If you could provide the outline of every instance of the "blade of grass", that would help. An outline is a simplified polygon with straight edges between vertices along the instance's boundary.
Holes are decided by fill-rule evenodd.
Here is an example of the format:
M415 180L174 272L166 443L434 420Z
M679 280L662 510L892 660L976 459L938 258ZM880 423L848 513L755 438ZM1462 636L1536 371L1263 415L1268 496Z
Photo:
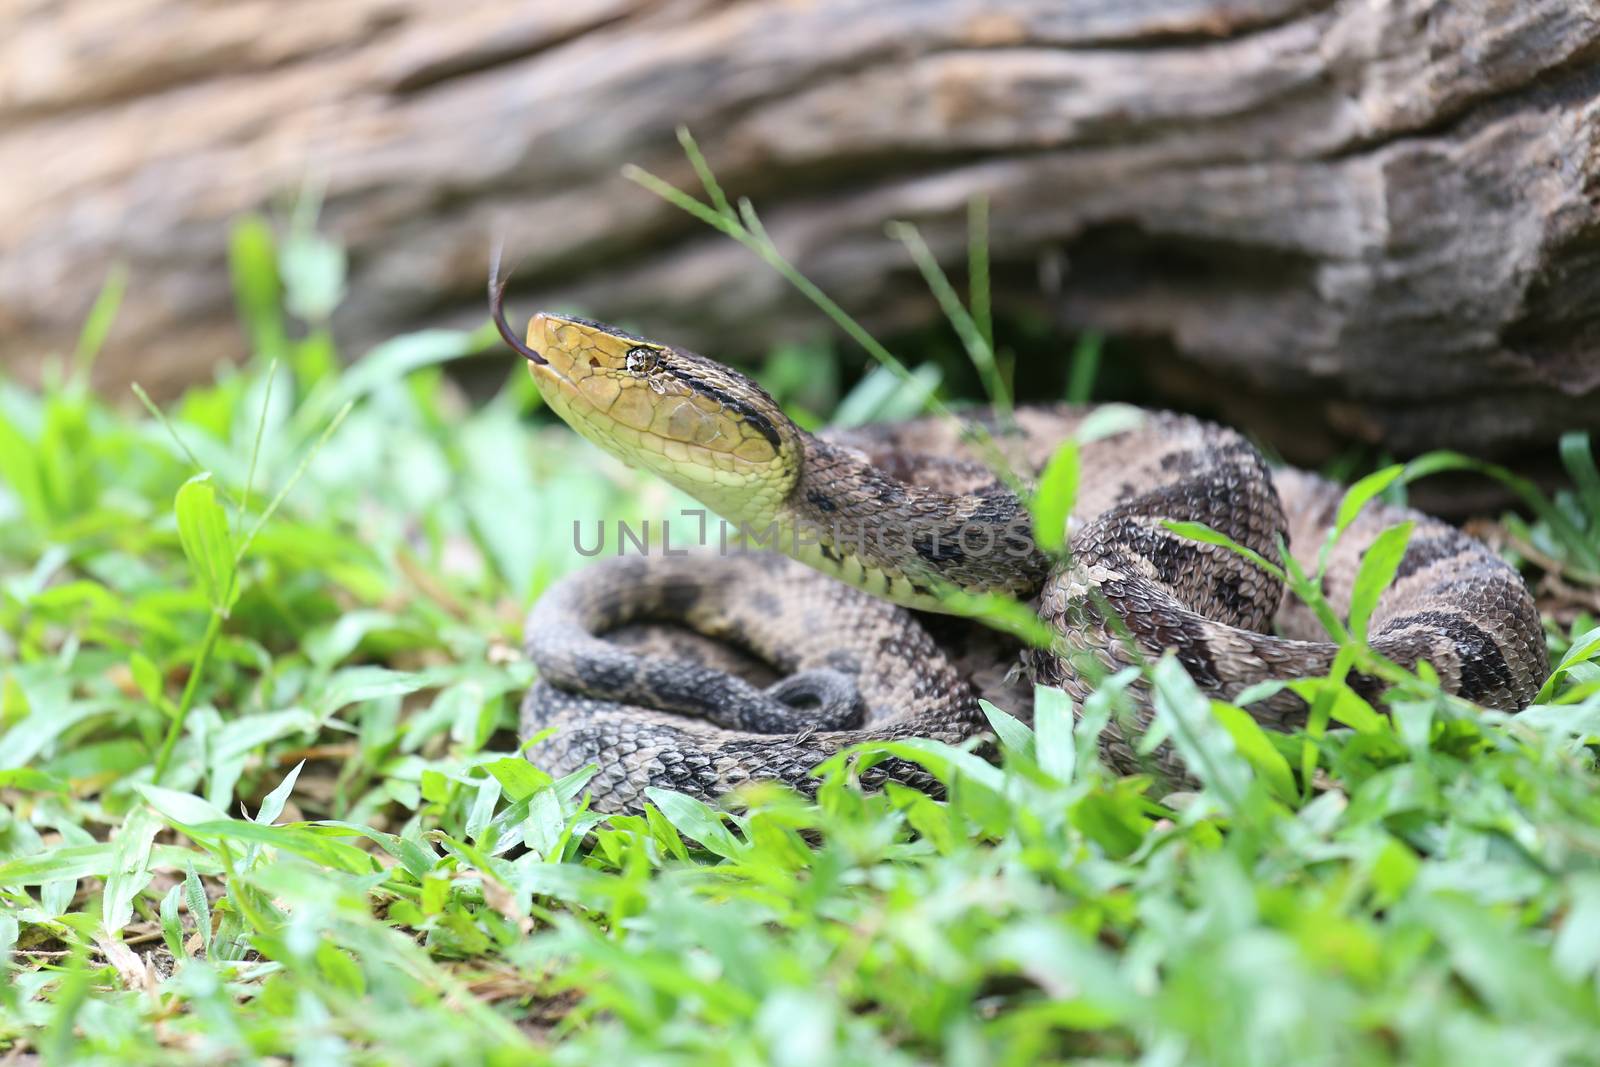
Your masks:
M145 408L163 427L172 441L189 461L194 474L208 473L206 467L189 447L165 413L154 402L138 382L133 382L130 387ZM238 507L224 485L217 484L216 488L218 493L232 506Z
M733 220L737 217L734 210L695 140L685 126L678 126L676 132L677 138L717 213L726 219Z
M86 382L110 332L125 294L128 274L124 263L116 262L111 266L79 333L72 362L74 380Z
M244 518L248 511L269 414L273 391L279 364L275 357L269 364L266 384L258 424L254 438L240 505L235 514L235 523L234 534L236 541L240 535Z
M1600 540L1600 469L1597 469L1591 446L1591 438L1587 432L1575 431L1562 435L1559 441L1559 450L1565 467L1574 482L1595 536Z
M1012 409L1012 400L999 371L992 349L983 332L962 304L954 288L920 233L912 224L892 221L886 228L886 232L904 245L943 312L955 330L979 375L988 396L1003 419L1008 419Z
M985 345L990 351L994 351L989 250L989 202L987 196L980 194L973 197L968 203L968 245L969 303L972 318Z
M1033 519L1035 540L1041 550L1053 556L1061 556L1066 546L1068 520L1076 501L1080 474L1079 447L1076 438L1069 438L1055 452L1040 475L1038 486L1029 501L1029 508Z
M1074 347L1071 359L1069 380L1066 398L1070 404L1087 404L1091 398L1102 355L1103 339L1099 333L1090 332L1083 335Z

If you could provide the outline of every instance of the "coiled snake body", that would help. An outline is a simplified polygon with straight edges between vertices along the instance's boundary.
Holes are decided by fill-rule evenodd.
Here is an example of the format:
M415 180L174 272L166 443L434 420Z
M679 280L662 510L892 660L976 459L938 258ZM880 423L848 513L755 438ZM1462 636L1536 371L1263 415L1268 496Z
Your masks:
M1083 444L1066 564L1035 547L1026 508L949 420L930 419L815 436L798 429L756 384L709 359L581 319L538 315L525 344L506 327L495 300L503 335L528 358L543 397L572 427L631 464L656 472L741 528L761 532L801 562L773 553L609 558L551 586L530 615L526 646L541 675L523 703L524 734L556 728L529 756L556 774L597 764L590 786L600 810L637 809L648 786L662 786L709 799L752 779L774 779L805 791L817 764L851 743L916 737L959 743L987 727L967 672L910 609L941 611L951 591L1020 598L1059 635L1056 646L1021 653L1029 678L1087 696L1083 655L1110 669L1173 652L1203 691L1228 700L1261 680L1324 674L1338 651L1310 610L1285 595L1280 581L1227 547L1190 540L1165 528L1162 520L1200 522L1272 560L1280 537L1311 567L1343 495L1337 486L1302 471L1270 470L1238 433L1185 416L1145 411L1134 424ZM1541 684L1549 666L1537 613L1520 576L1484 546L1451 526L1409 510L1373 503L1350 525L1329 556L1323 590L1336 611L1346 612L1361 556L1383 529L1405 520L1415 524L1394 581L1371 614L1372 649L1406 667L1429 660L1449 690L1486 705L1520 710ZM1011 420L988 418L988 447L1024 476L1034 476L1062 443L1083 428L1086 408L1020 408ZM1305 721L1306 705L1282 690L1247 707L1263 724L1283 730ZM1133 766L1132 738L1113 726L1101 742L1113 766ZM870 773L928 785L915 766L890 761ZM1169 745L1155 759L1181 777ZM1376 681L1357 675L1352 684L1375 691Z

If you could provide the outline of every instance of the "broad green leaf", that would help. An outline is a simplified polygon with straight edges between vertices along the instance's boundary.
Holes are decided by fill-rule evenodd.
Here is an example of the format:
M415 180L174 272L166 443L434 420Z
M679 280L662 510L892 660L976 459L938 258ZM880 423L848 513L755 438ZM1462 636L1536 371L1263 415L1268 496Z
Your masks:
M1336 514L1334 534L1341 534L1357 517L1368 502L1381 494L1405 475L1407 468L1403 465L1392 465L1365 476L1350 486L1343 495Z
M129 658L129 669L135 683L141 693L152 706L162 707L164 703L164 680L157 665L144 653L136 651Z
M1384 530L1376 537L1363 555L1352 590L1349 615L1350 633L1358 640L1366 640L1370 618L1381 596L1392 582L1405 554L1414 525L1413 521L1408 520Z
M874 366L840 402L831 421L834 426L852 427L880 421L892 421L914 417L923 413L942 380L943 374L937 363L924 363L912 371L910 380L902 380L886 367Z
M1076 501L1079 478L1079 446L1076 440L1069 439L1060 445L1043 470L1029 504L1036 542L1043 551L1052 555L1060 555L1065 551L1068 520Z
M725 826L719 813L699 800L671 790L651 787L646 789L646 795L672 826L710 851L725 858L736 858L747 850Z
M258 216L249 216L236 223L230 236L229 260L235 298L239 313L248 330L257 355L269 358L282 357L286 347L275 241L268 223Z
M1401 841L1385 834L1382 843L1373 861L1370 875L1375 893L1380 906L1389 907L1399 901L1415 880L1422 865L1415 853Z
M135 788L157 812L170 821L181 826L185 826L222 821L228 819L226 813L198 796L180 791L143 783L138 783Z
M325 718L352 704L407 695L438 684L438 676L429 672L400 671L376 666L356 666L336 671L317 695L313 710L318 719Z
M1535 704L1545 703L1556 694L1574 667L1600 657L1600 627L1595 627L1574 640L1538 693L1534 700Z
M1194 774L1234 813L1241 812L1252 774L1249 764L1242 757L1229 732L1212 712L1212 702L1199 689L1172 653L1168 652L1156 663L1151 673L1156 721L1165 725L1172 742Z
M1260 725L1249 713L1237 706L1222 701L1212 700L1211 711L1227 730L1241 754L1248 761L1277 797L1287 803L1294 801L1298 795L1289 763L1273 745Z
M483 769L500 782L505 795L516 802L530 797L551 784L552 780L548 774L535 767L525 759L514 757L505 757L483 765Z
M993 794L1004 791L1004 776L1001 770L975 754L938 741L926 738L910 738L902 741L884 742L867 742L845 750L832 759L839 760L854 754L884 754L916 763L950 785L960 775Z
M211 916L207 894L193 864L189 863L186 867L185 877L183 885L185 904L195 924L201 940L203 955L210 955L213 934Z
M314 232L293 232L284 242L279 258L279 266L285 291L285 305L290 313L305 322L316 323L325 322L344 298L347 260L343 246Z
M296 734L311 735L318 725L318 718L310 712L300 708L289 708L281 711L249 715L227 723L212 737L210 745L212 756L220 763L247 756L267 744Z
M174 960L182 961L187 955L184 949L181 922L178 909L184 886L180 883L174 883L162 899L159 910L160 921L164 943Z
M1070 823L1114 858L1126 857L1138 849L1143 842L1149 823L1138 796L1114 782L1106 782L1081 797L1069 808Z
M0 414L0 477L14 493L29 521L36 531L48 531L52 522L51 508L45 489L35 447L9 420Z
M373 842L394 858L420 883L439 864L439 856L427 845L410 837L381 832L368 826L335 820L323 820L313 824L319 827L337 828L348 830Z
M1507 918L1457 893L1435 893L1420 914L1444 947L1458 976L1492 1009L1507 1019L1527 1019L1589 1030L1600 1024L1600 1012L1596 1008L1592 987L1565 979L1556 968L1546 947L1520 935Z
M430 872L421 879L421 894L420 905L425 915L438 916L443 912L450 896L451 888L451 878L438 873Z
M240 820L226 820L185 826L185 832L198 840L235 841L260 844L296 854L321 865L350 873L365 874L375 870L375 861L365 852L302 827L293 825L271 826Z
M133 918L133 903L151 880L150 862L153 840L161 828L160 823L142 809L137 809L127 817L112 839L112 865L105 884L102 900L102 921L104 932L116 937Z
M535 794L531 799L529 815L523 824L523 833L525 844L547 860L558 858L566 827L566 821L554 789L545 789Z
M980 707L1005 748L1030 760L1035 759L1035 743L1033 731L1013 716L997 707L988 701L980 699Z
M5 975L12 966L11 957L20 935L20 928L16 918L9 914L0 913L0 975Z
M51 882L93 877L106 878L111 872L117 857L112 844L95 844L58 847L39 854L19 857L0 864L0 885L9 886L39 885ZM156 845L151 852L148 867L153 870L180 867L195 857L193 850L171 845ZM221 870L220 862L202 854L194 861L204 873L215 874Z
M208 475L199 475L185 483L178 492L175 507L180 541L202 594L214 610L226 613L237 595L233 585L235 562L234 549L226 515L218 500Z
M687 861L689 857L688 848L678 832L656 804L646 804L645 819L654 841L670 855L681 861Z
M1251 561L1267 573L1281 580L1287 579L1284 570L1255 551L1202 523L1187 521L1163 521L1161 525L1173 533L1190 540L1225 547Z
M1590 873L1571 880L1571 902L1558 930L1553 947L1553 962L1560 973L1570 981L1592 981L1600 969L1600 879Z
M1099 404L1085 416L1073 435L1080 444L1086 444L1138 428L1146 422L1147 414L1145 410L1128 404L1118 403Z
M1318 736L1314 728L1319 710L1329 718L1350 727L1360 733L1382 733L1389 729L1387 720L1376 712L1370 704L1343 681L1343 673L1335 677L1292 680L1287 686L1313 706L1312 720L1314 736Z
M475 842L482 840L492 821L495 807L502 793L501 783L495 777L488 777L479 782L473 803L468 813L464 828L467 838Z
M1074 710L1071 698L1063 691L1053 687L1040 685L1034 687L1034 729L1039 765L1044 772L1065 784L1074 779L1076 761L1076 748L1074 738Z
M281 783L265 797L254 821L264 824L272 824L281 813L305 764L304 760L298 762Z
M65 793L70 789L69 783L48 773L31 768L0 770L0 788L14 789L25 792Z
M422 798L432 804L447 804L453 792L453 787L449 779L438 771L430 768L422 771L419 780L419 786Z
M1052 990L1055 998L1070 1001L1074 1009L1073 1029L1096 1030L1119 1020L1135 1020L1148 1010L1148 994L1140 988L1141 977L1131 973L1122 961L1069 925L1052 922L1037 916L1025 916L1011 923L986 940L980 951L987 960L1002 960L1043 989Z
M1590 433L1583 431L1573 431L1562 435L1559 441L1559 448L1563 463L1575 484L1592 532L1600 535L1600 469L1597 469L1591 446Z
M295 413L294 423L299 433L307 434L330 419L344 406L358 401L418 370L448 362L472 354L477 344L473 333L461 330L429 329L393 337L374 346L359 362L331 381L331 387L318 393Z

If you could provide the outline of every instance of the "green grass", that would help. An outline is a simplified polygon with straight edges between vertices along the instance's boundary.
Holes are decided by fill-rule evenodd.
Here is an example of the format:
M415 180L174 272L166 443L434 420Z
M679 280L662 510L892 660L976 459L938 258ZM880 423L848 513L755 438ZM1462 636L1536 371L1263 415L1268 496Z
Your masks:
M668 793L643 817L601 819L584 808L581 777L554 782L518 755L513 707L531 672L516 652L522 611L550 580L574 565L570 521L668 514L675 501L544 420L520 366L486 406L465 406L439 365L485 345L488 334L434 332L397 338L340 372L325 321L343 287L342 258L300 222L281 246L260 222L241 225L232 252L240 309L259 358L161 409L104 402L81 386L121 291L113 277L69 369L39 392L0 382L0 1047L59 1063L560 1064L1208 1064L1574 1064L1600 1061L1600 775L1600 637L1591 618L1550 636L1565 665L1538 705L1517 716L1471 708L1410 677L1377 715L1335 678L1307 683L1321 716L1295 736L1267 735L1234 708L1204 699L1171 660L1154 665L1159 730L1182 747L1203 786L1183 796L1101 767L1094 740L1111 715L1125 714L1128 676L1111 677L1078 716L1047 690L1032 730L994 709L1004 765L936 745L896 747L949 783L947 803L900 788L863 796L845 759L827 769L815 803L766 789L721 812ZM1574 446L1574 485L1516 532L1579 584L1600 539L1600 505ZM910 385L871 375L842 401L850 420L921 409L939 383L908 370ZM768 381L813 415L833 394L803 395L814 353L775 353ZM995 351L985 296L960 341L981 353ZM1062 493L1074 474L1064 460L1050 481ZM1004 360L989 358L984 380L1000 385ZM1393 471L1359 491L1395 490Z

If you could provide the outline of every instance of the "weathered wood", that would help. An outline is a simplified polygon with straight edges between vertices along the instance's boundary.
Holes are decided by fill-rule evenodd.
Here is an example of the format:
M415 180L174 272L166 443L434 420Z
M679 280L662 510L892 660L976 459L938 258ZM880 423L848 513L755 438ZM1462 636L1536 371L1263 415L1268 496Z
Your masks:
M773 236L800 267L876 327L927 319L932 305L884 220L915 220L945 263L960 268L967 200L990 198L998 301L1137 339L1159 387L1260 427L1300 457L1352 437L1403 451L1442 444L1503 451L1600 418L1600 0L564 0L560 2L141 0L53 6L8 0L0 48L0 321L9 362L67 346L109 261L127 260L133 288L102 367L108 378L172 383L242 349L223 268L229 219L280 202L308 180L327 182L323 223L350 247L355 275L335 327L356 346L419 325L479 318L487 247L498 236L521 261L517 305L578 306L717 353L738 353L821 328L819 317L746 253L621 178L626 160L688 185L673 126L690 125L730 191L754 197Z

